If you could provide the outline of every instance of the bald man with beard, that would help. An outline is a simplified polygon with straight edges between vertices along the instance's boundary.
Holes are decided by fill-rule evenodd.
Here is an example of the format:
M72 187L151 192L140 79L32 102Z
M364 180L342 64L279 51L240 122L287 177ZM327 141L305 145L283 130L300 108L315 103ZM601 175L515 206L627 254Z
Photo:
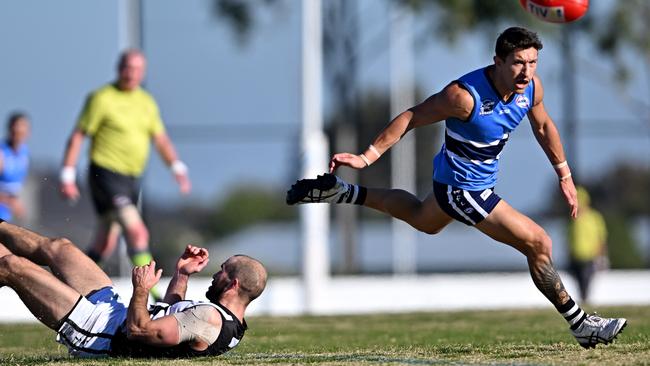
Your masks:
M121 299L109 277L87 256L66 238L48 238L21 227L0 220L0 286L9 286L15 291L33 315L45 325L57 332L57 341L67 347L72 356L83 357L185 358L220 355L235 347L241 340L247 327L244 317L247 306L264 291L268 274L260 261L245 255L236 255L227 259L213 276L212 282L206 293L209 302L185 300L189 276L202 271L210 261L207 249L188 245L178 260L163 301L149 306L147 300L150 289L158 282L162 274L154 261L147 265L134 267L132 275L133 293L128 305ZM41 266L49 267L50 273Z

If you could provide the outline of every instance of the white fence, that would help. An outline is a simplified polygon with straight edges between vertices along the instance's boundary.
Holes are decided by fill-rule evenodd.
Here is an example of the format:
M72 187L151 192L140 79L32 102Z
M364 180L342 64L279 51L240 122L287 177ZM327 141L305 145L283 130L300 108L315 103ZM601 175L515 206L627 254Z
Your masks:
M551 307L548 301L537 291L528 273L513 273L437 274L416 276L332 277L321 290L321 301L313 310L313 314L358 314L362 313L452 310ZM597 274L593 284L590 307L613 305L650 305L650 271L608 271ZM306 313L304 287L300 278L271 278L264 294L250 306L248 315L297 315ZM0 311L0 322L32 322L36 321L12 290L5 287L0 289L0 298L3 306ZM210 278L195 278L190 281L187 298L205 300L204 294L210 282ZM115 279L116 286L126 301L130 298L131 290L130 278ZM575 282L565 273L561 273L566 287L574 297L578 296ZM169 279L163 279L161 285L166 285Z

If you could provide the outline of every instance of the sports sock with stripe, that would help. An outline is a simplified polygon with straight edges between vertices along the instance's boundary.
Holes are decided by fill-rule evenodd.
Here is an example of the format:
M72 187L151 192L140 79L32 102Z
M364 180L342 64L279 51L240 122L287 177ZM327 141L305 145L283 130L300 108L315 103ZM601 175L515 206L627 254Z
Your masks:
M573 299L569 298L569 301L562 305L556 306L557 309L569 324L571 329L574 330L578 328L582 324L585 319L587 315L581 308L580 306L575 303Z
M367 193L367 188L358 185L352 184L346 184L347 189L345 193L340 195L339 200L335 203L349 203L358 205L362 205L365 201Z
M356 185L354 185L354 189L355 188L357 192L357 196L353 204L359 205L363 205L365 201L367 194L367 188L362 186Z

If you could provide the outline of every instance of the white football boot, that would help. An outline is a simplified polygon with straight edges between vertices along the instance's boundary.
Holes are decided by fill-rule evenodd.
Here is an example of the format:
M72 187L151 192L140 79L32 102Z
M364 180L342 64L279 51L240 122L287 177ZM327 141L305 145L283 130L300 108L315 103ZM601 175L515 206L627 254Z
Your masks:
M587 315L584 321L576 330L571 331L574 336L583 348L594 348L598 343L607 344L611 343L621 332L627 324L627 320L623 318L602 318L594 314Z

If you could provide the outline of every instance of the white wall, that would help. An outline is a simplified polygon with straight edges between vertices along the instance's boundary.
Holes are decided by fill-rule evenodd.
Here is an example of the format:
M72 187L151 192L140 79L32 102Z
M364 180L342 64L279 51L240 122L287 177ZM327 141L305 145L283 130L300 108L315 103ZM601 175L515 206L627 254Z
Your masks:
M510 308L551 307L550 303L536 290L527 272L512 273L439 274L420 276L334 277L323 290L323 302L314 310L318 314L357 314L379 312L396 312ZM598 273L593 284L591 307L614 305L650 305L650 271L610 271ZM271 278L263 295L250 306L248 315L298 315L304 313L305 309L302 282L298 277L286 278ZM36 322L34 318L10 288L0 288L0 297L3 305L0 311L0 322ZM209 278L191 279L187 298L205 300L204 294L210 282ZM127 302L130 298L131 288L130 279L115 279L116 286ZM565 273L561 274L568 291L578 297L575 282ZM169 279L163 279L162 284L166 285ZM608 317L616 314L601 314Z

